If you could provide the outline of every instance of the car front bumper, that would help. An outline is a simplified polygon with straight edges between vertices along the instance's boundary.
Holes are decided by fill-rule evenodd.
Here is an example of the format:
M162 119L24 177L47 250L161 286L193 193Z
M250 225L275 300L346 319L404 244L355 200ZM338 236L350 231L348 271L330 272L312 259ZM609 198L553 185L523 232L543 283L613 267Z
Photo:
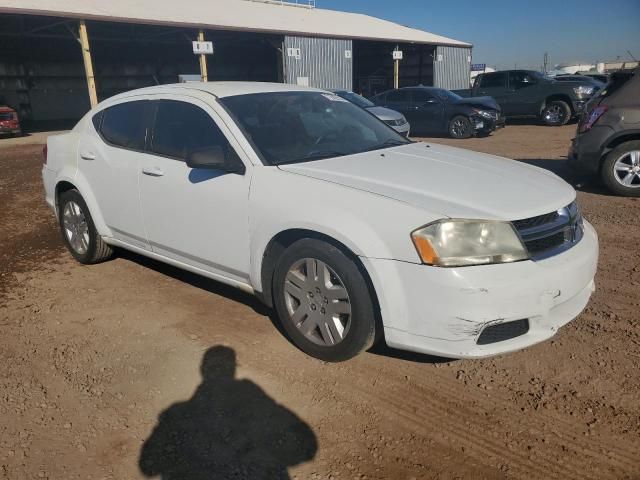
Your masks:
M568 154L568 164L573 173L577 176L589 176L598 175L602 158L605 153L604 146L608 143L608 139L614 134L614 130L610 127L606 125L595 125L588 131L579 135L572 140Z
M453 358L473 358L491 356L518 350L550 338L564 325L573 319L584 309L595 287L594 279L598 257L598 241L596 231L585 221L585 234L582 240L572 248L556 256L540 261L525 261L506 264L456 268L440 268L391 260L363 258L377 292L383 320L386 342L390 347ZM512 338L480 345L477 341L487 328L524 319L528 320L528 332Z

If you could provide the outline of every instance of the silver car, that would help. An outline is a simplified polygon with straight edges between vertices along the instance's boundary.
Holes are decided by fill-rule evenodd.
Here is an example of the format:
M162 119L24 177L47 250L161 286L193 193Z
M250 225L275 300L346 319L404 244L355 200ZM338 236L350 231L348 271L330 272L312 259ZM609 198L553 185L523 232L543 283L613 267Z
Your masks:
M368 111L402 135L408 138L410 131L410 125L404 116L400 113L394 110L376 105L367 99L353 92L342 90L334 90L333 93Z

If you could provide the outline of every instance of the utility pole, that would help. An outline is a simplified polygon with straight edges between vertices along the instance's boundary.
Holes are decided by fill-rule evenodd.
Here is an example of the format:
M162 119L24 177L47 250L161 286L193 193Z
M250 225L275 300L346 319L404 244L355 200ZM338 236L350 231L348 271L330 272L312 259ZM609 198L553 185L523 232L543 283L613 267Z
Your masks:
M81 46L85 70L87 84L91 108L98 104L96 87L89 42L86 25L84 20L80 20L79 25L79 39Z
M548 58L548 52L545 52L544 54L543 67L543 73L546 74L547 74Z

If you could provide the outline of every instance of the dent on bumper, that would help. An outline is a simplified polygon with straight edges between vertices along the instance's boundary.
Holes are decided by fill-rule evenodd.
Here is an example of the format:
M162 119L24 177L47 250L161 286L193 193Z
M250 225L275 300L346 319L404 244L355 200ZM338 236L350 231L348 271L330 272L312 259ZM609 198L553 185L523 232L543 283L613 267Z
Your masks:
M581 242L571 249L557 256L538 262L527 261L509 264L447 269L387 260L365 259L365 263L370 270L381 306L386 341L389 346L407 350L456 358L484 357L521 349L552 337L558 329L576 317L585 307L595 287L594 280L598 255L598 241L594 228L585 221L585 235ZM487 326L521 319L529 319L529 332L513 339L479 346L476 340Z

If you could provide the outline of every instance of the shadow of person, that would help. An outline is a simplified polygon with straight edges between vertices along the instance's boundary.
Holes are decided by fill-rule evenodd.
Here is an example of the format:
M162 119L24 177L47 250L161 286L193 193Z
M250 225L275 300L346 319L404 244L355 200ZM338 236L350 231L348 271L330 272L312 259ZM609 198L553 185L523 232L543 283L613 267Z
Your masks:
M228 347L216 346L206 351L201 364L202 382L190 400L173 405L160 414L158 423L142 448L139 460L139 468L146 477L158 476L163 480L266 479L289 479L288 467L311 460L317 451L317 440L310 427L293 413L273 400L252 381L235 379L236 362L235 352Z

